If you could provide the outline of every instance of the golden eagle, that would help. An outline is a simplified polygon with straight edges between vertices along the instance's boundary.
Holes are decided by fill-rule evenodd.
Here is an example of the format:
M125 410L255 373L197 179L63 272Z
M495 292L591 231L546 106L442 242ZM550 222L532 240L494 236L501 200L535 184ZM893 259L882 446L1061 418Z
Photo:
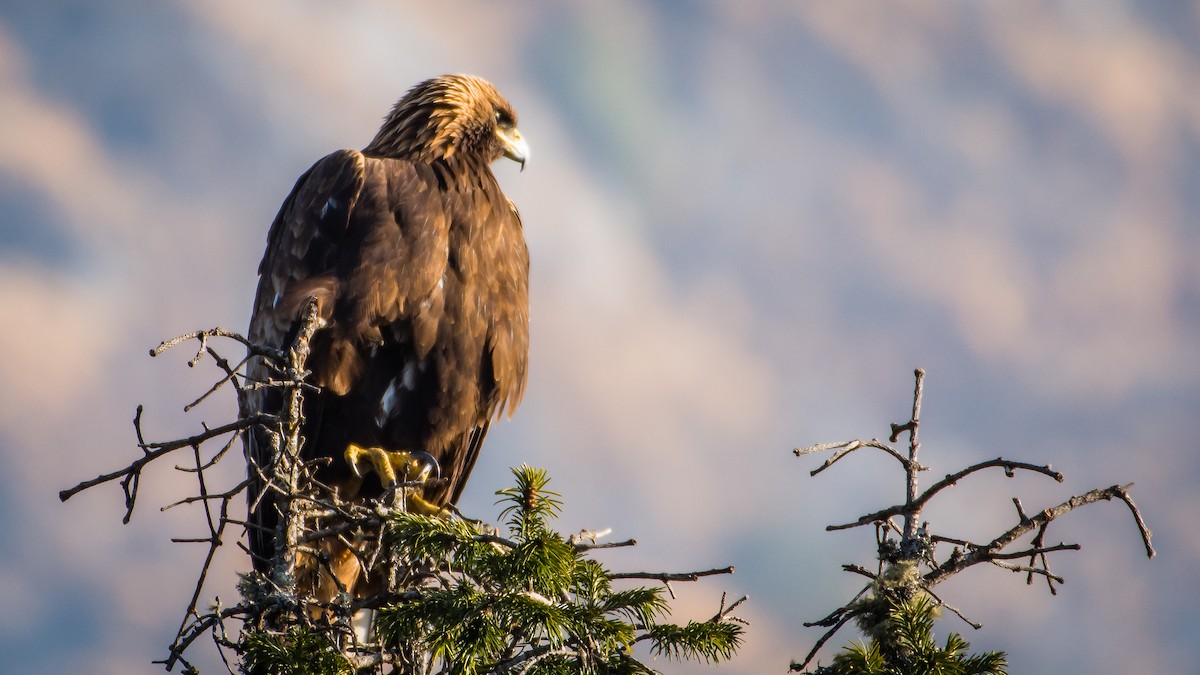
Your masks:
M380 496L399 467L419 456L435 462L442 478L424 489L424 500L435 508L458 501L492 419L516 408L524 391L528 350L528 255L518 211L501 190L489 164L503 156L524 164L529 154L512 107L489 82L474 76L447 75L419 83L394 105L376 136L362 151L340 150L321 159L299 178L270 228L249 330L251 342L285 349L298 331L302 310L314 299L323 324L310 341L309 381L320 389L304 397L301 459L329 458L316 477L348 501ZM265 492L261 477L275 465L269 438L261 431L246 437L251 483L250 546L257 570L270 568L279 514L271 490ZM301 583L327 599L338 586L353 593L362 576L357 559L331 539L322 546L337 581L314 571L314 561L301 562ZM279 411L283 397L277 389L248 390L244 404L247 413ZM256 357L248 368L251 381L267 380L273 373Z

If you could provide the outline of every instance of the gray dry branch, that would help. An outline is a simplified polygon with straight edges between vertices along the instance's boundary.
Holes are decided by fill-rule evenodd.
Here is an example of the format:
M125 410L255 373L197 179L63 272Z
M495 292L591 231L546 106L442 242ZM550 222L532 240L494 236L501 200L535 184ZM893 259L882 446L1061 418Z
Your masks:
M254 344L240 334L221 328L191 332L163 342L149 353L153 358L193 340L199 344L195 355L187 364L193 368L208 354L221 372L219 380L183 409L189 411L228 384L241 400L247 389L270 386L285 391L288 404L278 415L261 413L244 414L235 421L212 428L202 422L202 431L189 437L161 442L147 442L142 427L143 406L138 406L133 422L137 443L143 454L124 468L82 482L59 493L62 502L89 488L119 479L125 498L124 523L128 523L135 507L143 471L151 462L188 450L189 464L176 469L195 475L197 492L161 508L165 511L184 504L200 504L209 536L196 538L174 538L174 542L207 544L206 554L198 572L194 591L166 657L159 662L169 671L178 663L186 674L199 671L183 656L196 639L210 632L228 669L233 672L224 649L238 650L238 640L231 639L225 621L235 619L247 624L282 608L293 612L304 603L296 598L291 573L303 534L303 522L310 511L339 508L332 500L297 498L313 491L299 487L311 474L312 468L299 461L301 413L301 396L313 387L305 382L308 342L321 323L311 302L291 347L285 351ZM213 491L207 474L245 434L257 428L268 430L276 441L275 453L280 467L258 467L259 478L280 495L290 517L282 520L293 525L282 540L287 544L278 549L275 572L268 581L274 591L226 608L218 596L210 607L202 608L199 604L217 551L226 543L230 525L238 533L234 540L240 540L244 529L253 525L231 514L244 512L243 494L251 481L249 477L224 490ZM250 357L262 357L276 374L269 382L248 382L243 370ZM233 363L221 355L212 343L215 339L232 340L249 354ZM204 451L214 441L224 441L207 459ZM373 514L368 519L379 525L382 516Z
M374 640L363 642L353 623L360 609L378 610L414 601L431 588L448 588L461 581L462 569L427 567L419 561L399 560L385 543L385 532L403 515L406 493L422 484L402 482L377 501L350 504L315 476L322 460L302 459L303 396L317 389L306 381L310 339L322 325L313 302L305 308L295 340L284 351L254 344L241 335L221 328L192 332L163 342L149 353L153 356L192 342L199 346L187 365L194 367L207 355L220 371L217 381L183 409L186 413L218 391L234 390L241 405L248 392L268 387L280 392L283 404L277 414L252 413L239 404L240 418L212 428L201 421L201 432L170 441L147 441L142 430L143 407L139 405L132 423L141 455L121 469L92 478L60 492L62 502L91 487L118 481L125 495L124 523L128 523L136 504L143 471L150 464L168 456L187 458L174 468L196 477L195 491L161 508L165 510L187 505L202 511L207 536L172 539L178 543L207 545L191 597L164 659L153 661L172 671L178 664L187 675L200 673L187 656L198 639L208 635L230 675L246 671L252 646L288 641L288 636L306 635L333 649L332 656L357 672L377 672L398 658ZM217 594L209 605L202 604L215 557L222 546L233 543L248 555L252 554L243 542L247 531L260 526L245 519L248 489L254 481L261 485L260 495L270 492L280 520L272 535L276 543L268 574L242 574L238 602L229 606ZM315 543L334 537L344 544L366 569L383 574L384 590L377 595L357 599L343 592L330 601L319 601L297 584L297 560L306 554L333 576L328 559ZM271 438L271 465L259 467L241 453L231 453L247 462L245 477L232 485L215 486L212 470L247 433ZM625 579L658 581L673 596L671 582L733 573L732 567L681 573L639 572L610 574L606 581ZM634 546L635 540L596 543L610 532L585 530L564 540L573 551ZM719 627L745 622L730 613L745 601L744 597L727 606L723 596L721 607L709 624ZM250 358L262 358L272 373L266 381L252 381L245 373ZM513 550L517 544L480 527L476 540L501 549ZM687 636L654 635L639 636L636 641L652 640L654 645L688 645ZM560 655L533 651L521 657L514 671ZM232 360L224 358L214 344L231 343L249 356Z
M862 613L861 599L883 584L896 584L897 578L887 576L906 564L918 572L903 578L910 594L924 593L977 629L981 627L932 593L932 588L955 574L982 563L1025 574L1027 583L1039 576L1045 579L1052 595L1064 580L1050 571L1048 553L1080 549L1078 544L1063 543L1048 545L1044 543L1049 524L1076 509L1096 502L1117 499L1125 503L1132 514L1149 558L1156 554L1151 544L1151 532L1128 492L1133 483L1094 489L1028 516L1018 499L1013 500L1017 510L1017 524L988 541L977 542L933 534L921 516L932 499L965 478L989 469L1002 469L1008 478L1020 471L1045 475L1061 483L1065 477L1051 467L999 458L981 462L945 476L922 492L918 474L929 469L918 461L920 416L925 371L917 368L911 418L907 422L891 424L890 443L895 443L907 432L909 442L905 453L877 439L818 444L794 450L796 457L834 450L834 454L809 475L815 476L858 449L877 449L897 460L905 471L906 501L866 514L851 522L826 526L829 531L875 525L880 558L876 573L854 564L843 568L871 580L851 600L822 619L803 624L828 628L802 662L792 662L791 671L804 671L822 647L839 630ZM954 546L948 555L938 560L936 547L939 542ZM1028 545L1011 550L1023 536L1036 532ZM897 517L903 519L900 527L891 520ZM1012 560L1027 561L1019 565Z

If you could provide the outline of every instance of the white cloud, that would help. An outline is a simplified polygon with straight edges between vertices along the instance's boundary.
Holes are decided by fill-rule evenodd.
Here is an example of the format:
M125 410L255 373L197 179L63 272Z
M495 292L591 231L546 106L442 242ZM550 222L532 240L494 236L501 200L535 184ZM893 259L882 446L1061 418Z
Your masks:
M469 70L512 81L502 88L517 103L536 158L522 175L501 166L501 181L522 209L534 257L534 381L519 417L540 452L570 467L554 481L590 489L583 518L619 516L629 535L661 540L636 565L668 548L675 560L736 564L741 551L714 551L715 542L793 536L768 530L794 521L781 502L807 524L876 497L804 482L803 471L781 472L788 448L772 436L788 426L802 445L813 427L858 420L895 378L871 371L945 345L926 325L870 325L838 296L851 278L871 297L886 296L945 317L976 371L1018 371L1021 394L1069 412L1097 403L1127 401L1139 389L1173 392L1196 378L1195 318L1181 312L1200 279L1184 201L1162 177L1178 163L1182 129L1199 129L1193 58L1119 25L1080 38L1069 21L1049 21L1026 40L1016 38L1044 13L1009 15L985 3L982 35L957 25L943 12L806 5L798 9L839 65L857 69L881 91L879 116L966 169L953 194L906 162L915 156L797 106L772 78L759 38L786 25L766 3L733 34L714 24L703 90L685 110L651 86L638 88L632 137L655 141L659 165L678 172L655 180L665 189L631 195L607 184L552 92L545 91L521 47L556 25L533 7L501 8L472 3L420 10L384 2L240 4L222 1L187 5L200 45L237 109L264 109L290 152L361 145L402 89L435 72ZM278 195L235 185L214 165L213 192L163 191L152 159L130 166L117 159L83 110L38 88L16 42L0 33L0 173L48 204L103 272L78 276L7 259L0 269L0 303L13 330L0 331L0 383L0 417L13 484L38 496L20 522L54 535L15 563L97 582L116 574L110 647L125 633L171 632L177 602L144 590L175 585L192 552L163 542L187 523L153 512L189 481L166 468L149 479L133 526L120 528L120 492L114 485L51 507L53 491L96 470L114 469L136 453L128 421L134 401L151 402L155 438L199 423L176 414L206 375L143 356L158 339L245 311L268 217L294 176L273 176ZM1134 178L1101 195L1079 157L1046 157L1019 105L994 92L966 100L943 84L964 38L995 44L995 62L1039 101L1064 104L1073 123L1087 119L1118 149ZM778 619L801 612L755 596L751 648L728 672L781 671L805 644ZM685 282L650 237L654 227L675 227L681 249L714 230L685 227L699 216L729 218L728 267L693 270ZM998 620L1047 627L1074 618L1058 604L1037 599ZM1063 211L1056 251L1034 248L1026 212ZM1154 452L1182 452L1186 421L1161 419L1129 436L1165 439ZM1186 461L1144 479L1154 493L1190 492ZM156 656L119 654L88 659L100 672L123 672ZM810 584L812 559L754 561L786 568L785 582ZM234 164L263 147L243 147L215 135L210 155ZM1153 577L1115 600L1150 607L1161 590ZM1007 578L979 594L987 608L1005 607L1011 598ZM1131 635L1151 645L1163 642L1143 610ZM706 585L679 613L704 613L718 584ZM835 234L818 218L830 203L850 214ZM1085 448L1090 466L1111 462L1127 449ZM1104 586L1097 573L1067 587L1067 595ZM668 112L687 117L663 135L652 128ZM676 223L646 223L650 209L681 216ZM25 572L4 561L0 589ZM837 81L814 79L826 87L805 96L837 96ZM801 316L770 315L778 305L805 307ZM592 27L602 39L609 27L601 11ZM826 246L841 238L857 249L830 252ZM1095 592L1095 615L1114 606ZM833 544L806 544L820 560ZM69 471L48 470L48 456Z
M124 172L106 153L87 121L69 106L48 99L29 81L22 52L0 26L0 61L7 64L0 72L0 117L6 121L0 127L0 173L5 179L37 195L60 213L76 234L95 244L115 236L127 236L139 195L131 185L121 179Z

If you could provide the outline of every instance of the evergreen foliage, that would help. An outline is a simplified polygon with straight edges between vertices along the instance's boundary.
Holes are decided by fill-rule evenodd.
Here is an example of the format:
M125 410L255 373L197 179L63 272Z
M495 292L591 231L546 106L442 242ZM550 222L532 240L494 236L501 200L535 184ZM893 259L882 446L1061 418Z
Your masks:
M350 675L353 671L351 665L336 649L326 636L302 626L292 628L286 635L258 632L247 633L242 642L243 671L250 675Z
M398 672L454 675L517 672L533 675L565 673L653 673L633 649L644 642L651 657L718 662L729 659L741 644L744 625L722 613L706 621L691 621L679 626L665 621L670 612L663 587L615 588L611 572L587 554L590 548L554 531L550 525L561 509L560 495L546 489L549 479L545 471L524 466L514 469L516 486L498 491L507 537L470 520L398 512L392 517L385 538L391 556L423 571L394 603L379 610L375 620L376 638ZM285 637L248 634L242 644L244 670L254 675L338 675L354 672L328 639L296 628Z
M397 513L390 539L397 558L422 561L444 574L442 585L421 587L415 597L380 611L376 626L384 645L401 653L428 653L433 671L467 675L484 672L563 673L631 673L652 672L632 652L633 645L647 641L651 654L676 659L726 660L741 643L743 627L734 621L693 621L682 626L663 622L670 611L662 588L639 587L615 590L609 571L579 546L550 528L562 505L558 494L545 489L549 479L543 470L523 466L513 470L517 485L498 492L510 538L496 537L471 522Z
M932 633L934 623L939 613L936 601L923 592L905 598L898 594L885 594L866 600L878 604L884 609L881 625L863 627L864 631L874 636L866 643L855 641L834 657L832 665L815 669L813 675L1005 675L1007 663L1004 652L987 652L977 655L969 655L970 644L957 633L951 633L943 647L937 646Z

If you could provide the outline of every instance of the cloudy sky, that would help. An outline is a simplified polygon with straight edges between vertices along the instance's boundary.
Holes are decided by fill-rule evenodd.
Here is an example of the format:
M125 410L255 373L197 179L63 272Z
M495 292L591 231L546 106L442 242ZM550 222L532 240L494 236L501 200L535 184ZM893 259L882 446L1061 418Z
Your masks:
M180 412L215 376L210 363L188 370L184 353L150 360L146 349L175 334L210 326L245 327L268 223L298 175L329 150L365 145L390 105L414 82L448 71L490 78L516 107L533 155L525 171L498 165L500 182L521 209L533 258L533 353L528 396L514 420L496 426L461 505L468 514L494 518L493 496L519 462L547 467L567 501L562 529L606 528L641 545L602 555L614 569L680 571L735 564L737 574L678 589L677 619L711 616L722 592L751 595L747 647L722 673L782 673L821 633L800 626L838 606L860 587L839 565L872 561L872 533L823 531L903 498L903 480L883 457L855 456L814 480L817 458L795 459L792 447L881 435L908 414L914 367L928 370L921 452L931 477L995 456L1050 463L1067 475L1063 486L1037 476L972 478L926 515L940 534L988 539L1011 525L1014 495L1032 512L1092 488L1132 481L1161 556L1148 562L1124 507L1103 503L1065 518L1048 538L1082 543L1054 565L1068 580L1056 598L1002 570L977 570L947 584L941 595L985 626L980 632L948 617L937 632L962 631L977 649L1007 649L1013 672L1184 672L1194 667L1200 467L1200 9L1195 2L955 2L521 3L276 0L149 1L0 1L0 307L0 528L0 663L17 673L154 673L181 618L203 550L168 539L203 535L200 513L158 508L188 493L190 478L164 466L147 474L132 524L121 526L121 490L110 484L59 504L56 491L136 458L130 417L145 403L147 434L162 440L230 419L231 399ZM207 595L232 599L234 573L249 563L233 549L221 558ZM219 668L211 654L197 658L207 673ZM667 672L709 672L661 662Z

